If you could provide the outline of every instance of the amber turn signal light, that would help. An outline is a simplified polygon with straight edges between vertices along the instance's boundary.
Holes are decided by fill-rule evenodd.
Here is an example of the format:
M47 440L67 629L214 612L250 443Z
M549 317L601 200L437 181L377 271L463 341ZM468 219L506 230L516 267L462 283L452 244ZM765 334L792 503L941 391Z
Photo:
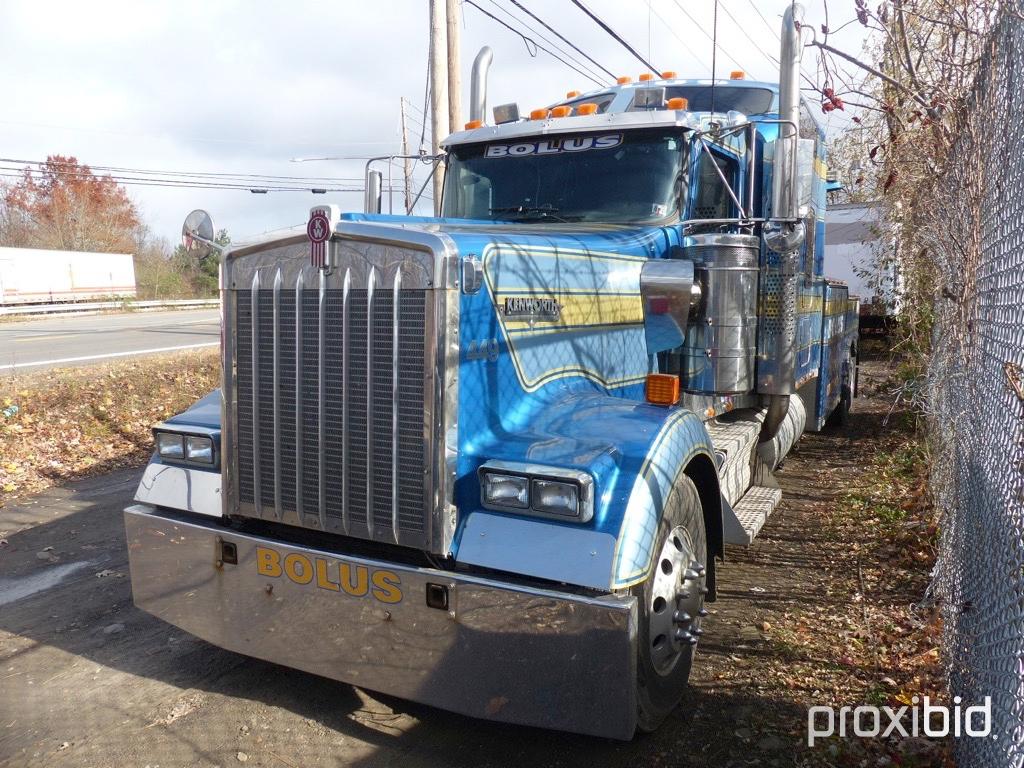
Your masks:
M669 70L670 71L665 71L661 73L662 79L677 79L677 72Z
M675 97L668 100L667 107L670 110L686 110L688 107L688 100L683 97Z
M654 75L650 73L641 73L638 78L640 82L646 82L654 80Z
M678 376L667 374L648 374L646 381L646 400L652 404L667 405L674 405L680 398L680 381Z
M569 116L571 114L572 108L567 105L561 105L551 109L550 116L553 118L557 118Z
M730 79L735 80L741 80L745 79L745 72L741 70L735 70L730 72Z
M471 130L479 128L483 126L483 120L471 120L465 124L465 130Z
M542 108L538 109L535 109L530 112L530 120L542 120L547 118L549 114L549 110L546 108Z
M598 109L598 103L585 103L579 104L576 109L577 115L592 115L597 113Z

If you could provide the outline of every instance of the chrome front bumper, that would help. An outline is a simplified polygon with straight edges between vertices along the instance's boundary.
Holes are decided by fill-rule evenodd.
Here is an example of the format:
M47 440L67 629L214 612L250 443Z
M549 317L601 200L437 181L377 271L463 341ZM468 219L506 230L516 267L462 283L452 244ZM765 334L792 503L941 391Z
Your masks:
M635 680L636 605L634 597L589 597L524 587L452 572L403 566L280 543L137 504L125 510L133 596L136 606L219 647L362 687L476 717L621 739L632 738L636 721ZM428 584L436 596L440 586L447 589L447 609L427 606ZM228 562L233 544L238 563Z

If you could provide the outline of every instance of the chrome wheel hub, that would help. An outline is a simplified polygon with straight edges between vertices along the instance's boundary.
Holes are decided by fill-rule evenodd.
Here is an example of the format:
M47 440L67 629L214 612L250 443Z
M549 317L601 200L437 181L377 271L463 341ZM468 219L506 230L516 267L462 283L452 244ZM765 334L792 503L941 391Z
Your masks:
M648 608L650 656L655 670L662 675L670 673L684 650L696 643L701 631L699 626L705 588L705 566L697 560L689 533L684 526L671 530L654 565L653 581Z

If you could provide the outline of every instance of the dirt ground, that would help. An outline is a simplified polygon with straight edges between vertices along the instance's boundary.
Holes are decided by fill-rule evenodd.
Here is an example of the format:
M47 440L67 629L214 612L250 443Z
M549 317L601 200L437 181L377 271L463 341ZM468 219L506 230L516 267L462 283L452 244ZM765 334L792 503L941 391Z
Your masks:
M831 740L809 751L805 745L808 704L859 704L871 693L881 702L914 683L914 669L877 651L906 654L928 646L928 637L900 646L902 636L925 633L907 606L920 601L927 582L927 563L894 566L885 550L859 538L859 524L844 513L848 489L862 483L874 456L897 437L883 422L889 402L877 394L856 400L849 430L806 435L778 476L785 493L782 504L751 548L730 547L719 573L719 601L711 606L687 698L658 732L625 743L483 722L372 693L221 650L192 638L132 607L121 510L131 495L140 471L123 470L70 483L0 509L0 766L392 766L716 766L836 764L847 762L846 746ZM939 762L931 745L906 742L904 765ZM870 364L862 374L862 389L870 395L885 366Z

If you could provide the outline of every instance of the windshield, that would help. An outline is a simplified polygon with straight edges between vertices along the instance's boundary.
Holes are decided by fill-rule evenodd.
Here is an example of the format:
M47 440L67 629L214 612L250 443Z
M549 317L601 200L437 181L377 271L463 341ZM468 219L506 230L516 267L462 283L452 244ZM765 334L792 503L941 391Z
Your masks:
M746 115L764 114L771 111L774 94L771 90L759 88L743 87L715 86L713 95L714 111L720 113L736 110ZM688 99L687 109L694 112L711 112L712 102L712 88L708 86L689 86L671 86L666 89L665 99L681 97Z
M660 219L678 213L680 206L681 175L686 142L682 132L642 131L579 134L472 145L451 149L446 176L443 212L445 217L521 221L630 222Z

